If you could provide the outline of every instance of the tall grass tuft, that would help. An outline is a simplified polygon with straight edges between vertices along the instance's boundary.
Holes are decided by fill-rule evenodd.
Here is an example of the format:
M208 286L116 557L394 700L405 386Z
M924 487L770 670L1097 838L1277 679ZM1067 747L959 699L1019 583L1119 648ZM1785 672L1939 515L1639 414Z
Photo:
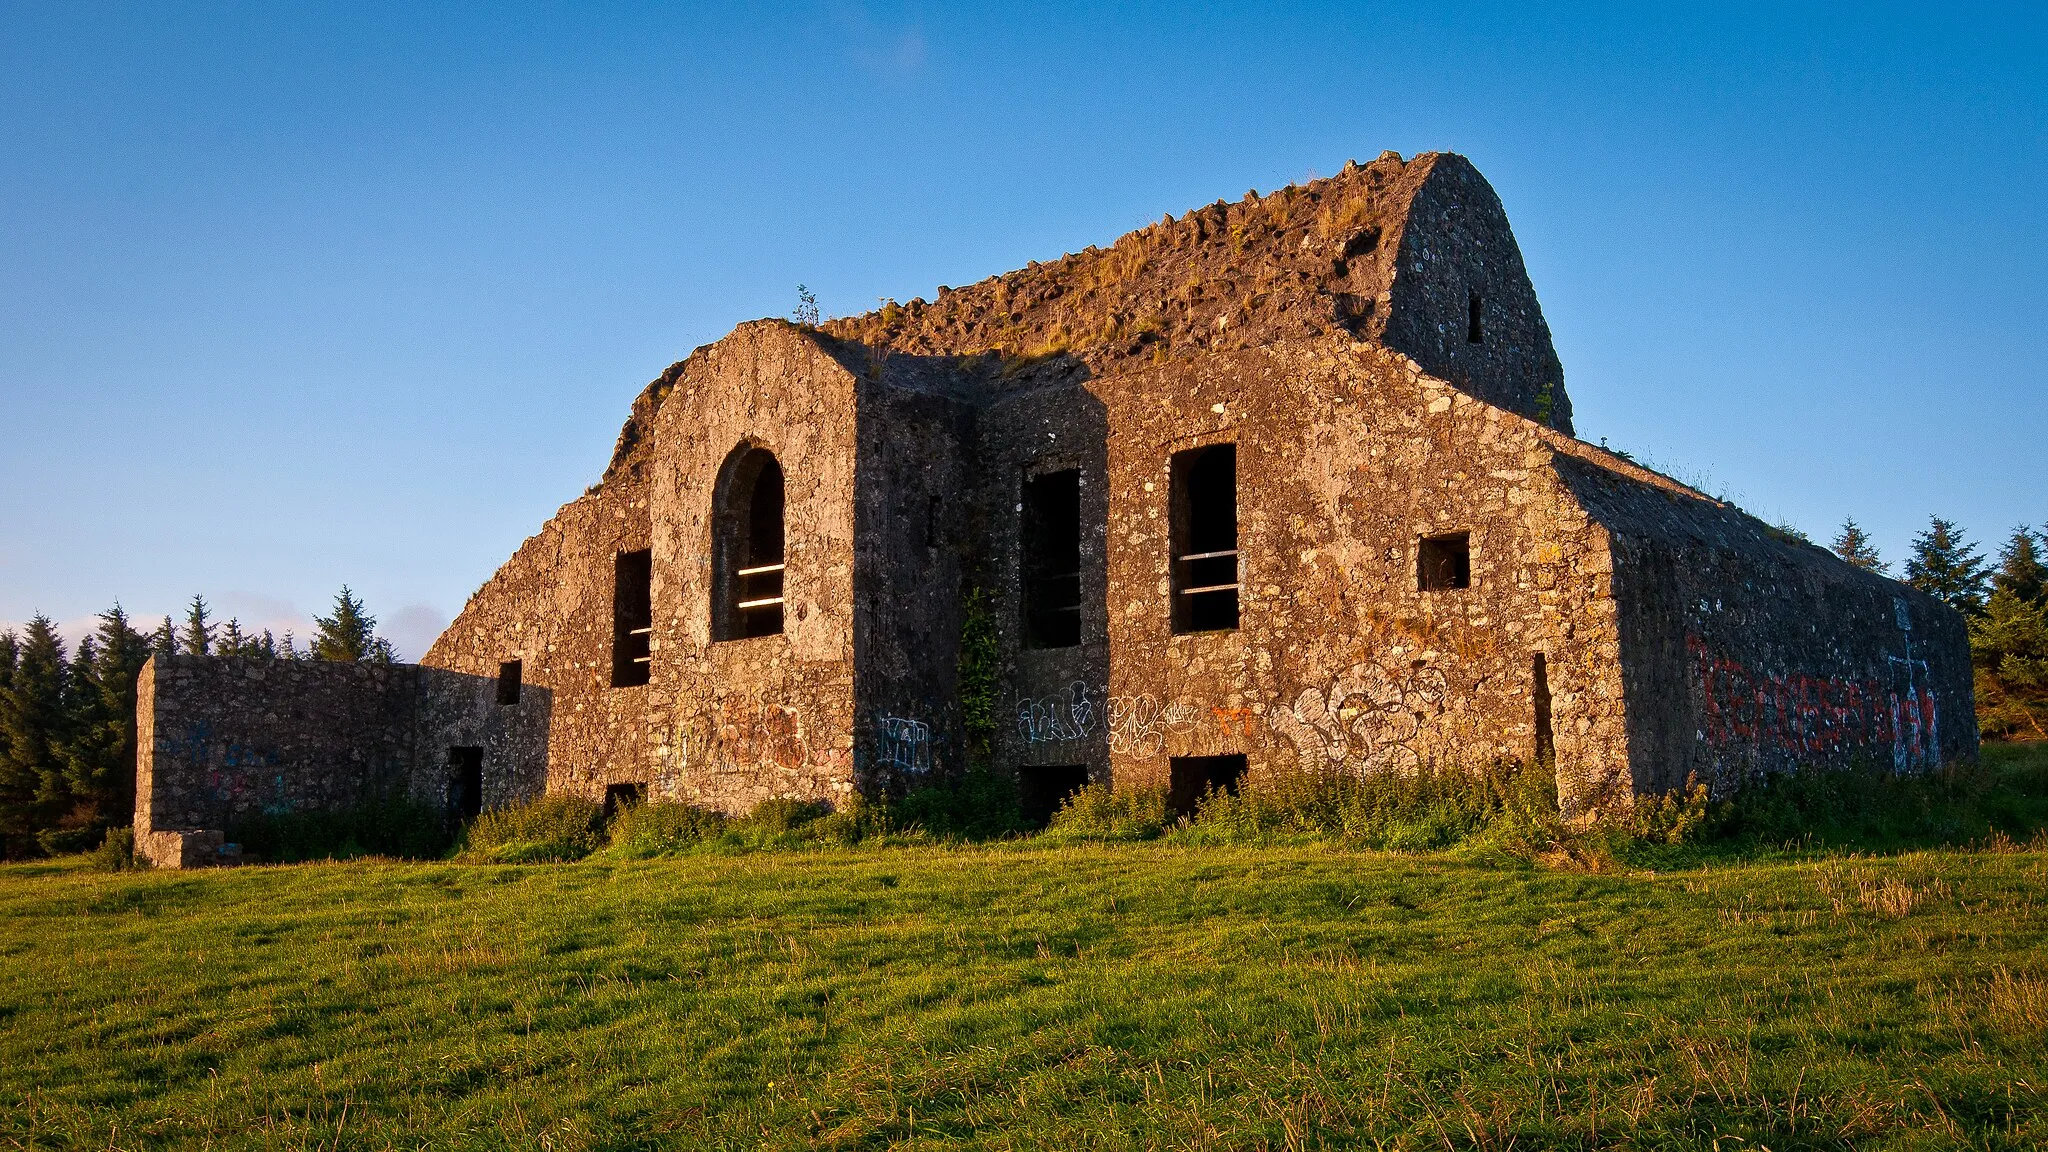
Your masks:
M535 863L573 861L589 856L601 845L603 808L593 800L557 793L526 804L496 809L482 814L466 830L458 859L482 863Z
M1053 817L1043 836L1056 842L1108 842L1146 840L1160 836L1169 824L1166 790L1158 788L1132 788L1113 790L1108 784L1094 783L1075 792Z
M729 821L724 814L684 804L650 802L621 807L609 826L607 855L628 859L647 859L679 855L721 837Z

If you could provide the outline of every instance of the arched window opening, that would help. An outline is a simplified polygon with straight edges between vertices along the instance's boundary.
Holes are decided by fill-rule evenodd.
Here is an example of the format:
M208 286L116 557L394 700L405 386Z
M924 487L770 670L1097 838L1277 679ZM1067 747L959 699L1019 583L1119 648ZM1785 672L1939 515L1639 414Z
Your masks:
M714 639L731 640L778 634L783 631L785 572L784 521L785 508L784 475L773 454L761 448L742 448L725 470L714 521L716 563Z

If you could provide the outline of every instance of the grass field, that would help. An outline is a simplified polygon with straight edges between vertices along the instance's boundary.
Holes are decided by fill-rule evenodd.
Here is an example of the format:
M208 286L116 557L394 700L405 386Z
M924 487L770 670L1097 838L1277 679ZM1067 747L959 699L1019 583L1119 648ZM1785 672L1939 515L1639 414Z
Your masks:
M871 847L527 867L353 862L187 873L104 874L55 863L0 867L0 1147L1032 1148L2043 1147L2048 1125L2048 851L1956 851L1725 863L1686 872L1589 874L1317 847L1026 845Z

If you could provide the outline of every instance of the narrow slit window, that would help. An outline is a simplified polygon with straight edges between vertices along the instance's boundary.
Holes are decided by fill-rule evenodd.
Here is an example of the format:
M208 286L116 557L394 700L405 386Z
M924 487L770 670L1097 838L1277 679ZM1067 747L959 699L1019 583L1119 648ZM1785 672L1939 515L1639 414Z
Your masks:
M1461 532L1426 538L1418 546L1418 586L1421 591L1459 590L1469 588L1471 580L1469 534Z
M1080 470L1063 470L1028 479L1024 486L1022 540L1026 647L1045 649L1078 646L1081 637Z
M449 785L448 790L448 806L451 817L458 822L471 821L481 814L482 806L482 778L483 748L472 746L450 746L448 750Z
M1235 794L1246 769L1247 759L1243 754L1169 758L1169 777L1168 812L1175 817L1193 817L1204 796L1213 791Z
M1552 703L1548 679L1546 654L1537 651L1532 658L1532 697L1534 716L1534 760L1539 767L1550 768L1555 764L1554 738L1552 728Z
M1480 293L1473 292L1469 295L1468 314L1468 343L1475 344L1483 343L1484 338L1483 319L1483 299Z
M497 683L496 700L501 707L519 704L522 687L522 661L518 660L501 661Z
M648 684L651 672L652 602L651 591L651 550L618 553L615 562L614 629L612 687L628 687Z
M715 522L718 571L714 636L717 640L733 640L780 634L784 629L785 583L785 476L773 454L761 448L743 448L726 468L719 492Z
M1223 444L1177 453L1172 457L1170 490L1173 630L1176 634L1235 629L1239 624L1239 565L1237 521L1235 444Z

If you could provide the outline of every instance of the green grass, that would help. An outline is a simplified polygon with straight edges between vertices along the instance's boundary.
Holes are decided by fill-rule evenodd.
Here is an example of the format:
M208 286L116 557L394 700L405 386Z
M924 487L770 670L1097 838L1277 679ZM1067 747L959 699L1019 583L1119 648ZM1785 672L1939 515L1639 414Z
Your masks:
M1164 843L843 848L534 866L359 861L189 873L95 873L71 862L0 867L0 1147L529 1148L1535 1148L2040 1147L2048 1137L2048 851L2006 850L1767 860L1670 873L1591 874L1319 847Z

